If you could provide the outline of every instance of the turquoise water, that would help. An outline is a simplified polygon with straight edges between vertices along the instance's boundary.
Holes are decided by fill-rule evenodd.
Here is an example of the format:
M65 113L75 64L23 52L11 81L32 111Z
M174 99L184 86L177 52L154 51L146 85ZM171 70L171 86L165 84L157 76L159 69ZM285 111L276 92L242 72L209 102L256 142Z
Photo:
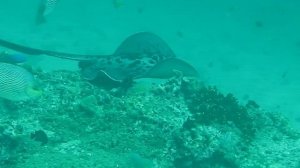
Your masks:
M76 61L61 59L45 55L27 55L27 61L22 66L30 70L39 82L44 93L40 98L18 102L8 102L3 100L0 111L0 163L1 167L170 167L299 167L300 142L298 133L292 129L300 130L300 74L300 21L300 1L295 0L285 1L257 1L177 0L152 1L124 0L89 1L77 0L59 0L50 13L45 16L46 22L38 25L36 21L40 0L17 1L13 0L0 0L0 39L39 49L87 55L111 55L124 39L138 32L152 32L165 41L180 60L184 60L200 73L197 82L178 77L170 80L142 79L135 80L135 84L124 93L117 88L104 89L90 83L82 78ZM42 130L47 136L47 143L40 145L39 139L29 137L38 130ZM0 51L17 52L1 46ZM207 89L199 86L202 81ZM231 98L228 93L232 94L237 100ZM203 108L213 106L218 109ZM214 85L218 90L211 89Z

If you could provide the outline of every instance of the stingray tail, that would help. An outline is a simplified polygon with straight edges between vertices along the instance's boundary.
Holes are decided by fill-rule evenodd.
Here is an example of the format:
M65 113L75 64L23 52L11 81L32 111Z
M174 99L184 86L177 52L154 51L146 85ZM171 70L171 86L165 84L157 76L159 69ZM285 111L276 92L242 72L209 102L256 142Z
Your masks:
M101 57L107 57L110 55L90 55L76 54L60 52L53 51L47 50L43 50L29 47L21 45L4 40L0 39L0 46L14 50L25 54L32 55L46 55L60 58L65 59L67 59L79 61L86 61L93 60L97 59Z

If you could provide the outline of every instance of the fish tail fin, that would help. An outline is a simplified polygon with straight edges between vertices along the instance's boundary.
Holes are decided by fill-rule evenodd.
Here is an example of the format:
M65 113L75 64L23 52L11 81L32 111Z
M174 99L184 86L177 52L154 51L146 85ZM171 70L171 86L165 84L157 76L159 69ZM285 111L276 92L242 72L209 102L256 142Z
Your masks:
M42 91L41 89L33 85L31 86L27 86L29 87L25 89L27 90L25 91L28 97L32 98L36 98L41 96L43 92Z

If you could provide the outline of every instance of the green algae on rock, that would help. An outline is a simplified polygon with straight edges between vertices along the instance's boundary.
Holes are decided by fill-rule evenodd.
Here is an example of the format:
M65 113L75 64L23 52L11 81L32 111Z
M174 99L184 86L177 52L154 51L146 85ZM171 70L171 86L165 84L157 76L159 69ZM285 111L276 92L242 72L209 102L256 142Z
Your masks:
M13 130L10 124L0 124L0 148L5 157L0 157L0 166L18 168L25 167L29 168L40 167L63 167L86 168L93 167L108 168L133 166L128 163L128 154L134 153L139 155L138 160L153 161L153 166L162 168L221 167L239 167L243 168L256 167L261 168L270 166L283 167L287 165L296 168L299 162L300 148L299 133L293 130L281 114L268 112L257 106L239 104L234 95L223 95L216 87L205 86L197 80L178 77L152 86L152 88L142 91L128 90L128 94L115 96L113 92L96 87L81 79L80 74L67 71L59 71L50 73L38 72L37 74L46 87L40 99L34 101L22 102L13 102L15 115L12 116L4 106L0 112L2 116L1 123L9 123L16 122L22 129L17 136L21 145L17 148L11 149L3 138L7 136L7 130ZM37 130L45 130L49 136L48 143L43 146L30 139L30 134ZM101 115L87 115L82 110L100 113ZM14 138L15 134L8 134Z

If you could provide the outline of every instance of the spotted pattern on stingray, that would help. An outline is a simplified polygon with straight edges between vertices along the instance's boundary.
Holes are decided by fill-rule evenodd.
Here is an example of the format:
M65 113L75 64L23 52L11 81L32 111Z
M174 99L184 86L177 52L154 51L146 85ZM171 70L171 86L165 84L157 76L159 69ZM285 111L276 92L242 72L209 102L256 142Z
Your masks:
M117 57L115 56L111 58L106 58L98 59L97 61L83 69L83 75L86 79L91 80L95 78L96 78L96 76L91 74L96 74L100 71L101 71L107 72L107 76L108 75L113 79L119 81L121 81L127 78L130 78L135 79L143 77L157 62L157 61L149 57L144 57L137 59L136 57L135 59L131 58Z
M175 58L176 56L168 45L159 37L153 33L145 32L140 32L130 36L123 41L113 54L109 55L86 55L66 53L47 50L36 49L13 43L0 39L0 45L17 51L32 55L39 55L43 54L61 58L75 60L79 61L79 66L81 70L83 78L92 81L102 82L97 78L108 78L120 82L124 80L127 81L131 79L146 78L167 78L174 74L174 70L181 71L185 75L190 75L194 76L198 74L195 69L190 65L182 60Z

